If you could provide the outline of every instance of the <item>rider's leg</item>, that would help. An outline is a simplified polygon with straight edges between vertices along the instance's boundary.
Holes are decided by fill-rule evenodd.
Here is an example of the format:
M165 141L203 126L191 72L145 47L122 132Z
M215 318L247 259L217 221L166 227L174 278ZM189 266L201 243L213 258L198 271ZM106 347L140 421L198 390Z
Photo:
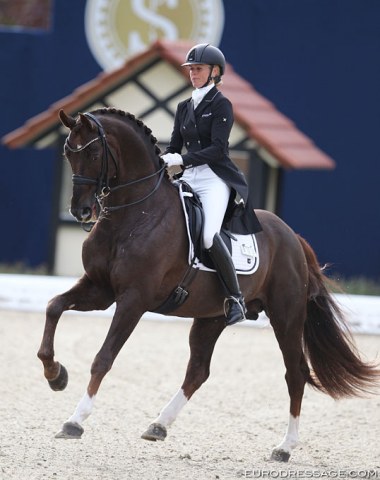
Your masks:
M230 254L219 234L229 200L230 194L230 188L218 177L213 173L211 169L207 169L198 176L196 184L196 190L200 197L204 211L205 220L203 234L204 248L208 251L216 269L225 291L227 299L226 318L226 324L231 325L245 319L245 307L244 300L239 285L234 265Z
M238 322L245 320L246 309L243 296L241 292L236 273L231 256L225 244L219 234L217 232L214 236L214 240L212 246L208 250L221 281L227 296L226 301L226 325L232 325Z

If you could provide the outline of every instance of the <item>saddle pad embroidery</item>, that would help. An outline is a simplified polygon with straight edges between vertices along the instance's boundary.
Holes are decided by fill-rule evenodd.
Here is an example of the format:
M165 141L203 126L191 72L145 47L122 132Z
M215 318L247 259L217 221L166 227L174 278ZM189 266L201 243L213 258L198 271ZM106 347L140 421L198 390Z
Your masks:
M232 257L237 273L241 275L250 275L257 271L259 264L259 253L256 238L254 234L242 235L238 234L234 234L231 238L232 252ZM180 182L178 182L180 198L185 219L186 229L189 243L188 260L189 265L191 264L194 257L194 247L190 236L189 221L185 205L184 196L192 195L191 193L182 191ZM195 259L194 268L197 268L201 270L213 272L214 270L207 267L198 259Z

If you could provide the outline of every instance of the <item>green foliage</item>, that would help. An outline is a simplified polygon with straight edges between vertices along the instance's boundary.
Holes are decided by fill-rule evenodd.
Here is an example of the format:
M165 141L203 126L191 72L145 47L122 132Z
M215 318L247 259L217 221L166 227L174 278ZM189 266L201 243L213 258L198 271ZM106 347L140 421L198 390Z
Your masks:
M43 275L48 275L48 270L45 265L41 265L37 267L33 267L27 266L21 262L10 264L0 264L0 274L24 274Z
M332 278L333 282L332 289L335 293L343 293L361 295L369 295L380 296L380 280L377 281L360 276L356 277L346 278L336 276Z

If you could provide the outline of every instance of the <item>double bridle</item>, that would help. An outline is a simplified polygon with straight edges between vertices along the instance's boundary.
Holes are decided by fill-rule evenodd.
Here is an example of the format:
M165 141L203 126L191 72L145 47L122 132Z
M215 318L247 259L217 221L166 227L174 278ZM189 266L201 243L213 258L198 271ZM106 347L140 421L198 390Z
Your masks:
M96 123L98 130L98 136L88 142L84 145L77 148L72 147L69 143L69 135L66 139L65 146L70 152L75 153L83 151L93 143L97 141L101 141L103 152L100 177L95 178L74 174L72 176L73 185L97 185L95 197L100 207L102 213L106 214L116 210L135 205L143 202L156 192L160 185L165 173L165 165L155 172L147 176L122 184L110 188L108 174L109 155L113 160L117 173L118 169L116 160L108 144L107 138L103 127L98 119L92 114L87 112L83 114ZM158 180L152 191L142 198L126 204L115 206L103 207L103 200L114 191L145 181L156 176L159 175Z

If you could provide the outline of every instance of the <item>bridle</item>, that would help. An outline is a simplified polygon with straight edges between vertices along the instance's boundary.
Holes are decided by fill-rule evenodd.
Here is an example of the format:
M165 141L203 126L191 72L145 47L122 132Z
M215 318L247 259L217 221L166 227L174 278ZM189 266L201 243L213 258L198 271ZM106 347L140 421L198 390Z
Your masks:
M116 169L116 177L118 170L118 166L112 151L109 147L105 131L100 121L92 114L87 112L83 114L96 123L98 130L98 136L92 139L84 145L77 148L72 147L69 143L69 135L66 139L65 146L71 153L78 153L84 150L97 141L101 141L103 151L100 175L96 178L73 174L72 181L74 185L97 185L95 197L100 207L101 212L105 214L124 208L138 204L143 202L156 192L160 185L164 176L165 170L165 165L155 172L147 176L122 184L110 188L108 174L109 155L112 159ZM146 196L133 202L128 203L116 206L103 207L103 200L113 192L122 188L130 186L147 180L156 176L159 175L158 181L152 190Z

